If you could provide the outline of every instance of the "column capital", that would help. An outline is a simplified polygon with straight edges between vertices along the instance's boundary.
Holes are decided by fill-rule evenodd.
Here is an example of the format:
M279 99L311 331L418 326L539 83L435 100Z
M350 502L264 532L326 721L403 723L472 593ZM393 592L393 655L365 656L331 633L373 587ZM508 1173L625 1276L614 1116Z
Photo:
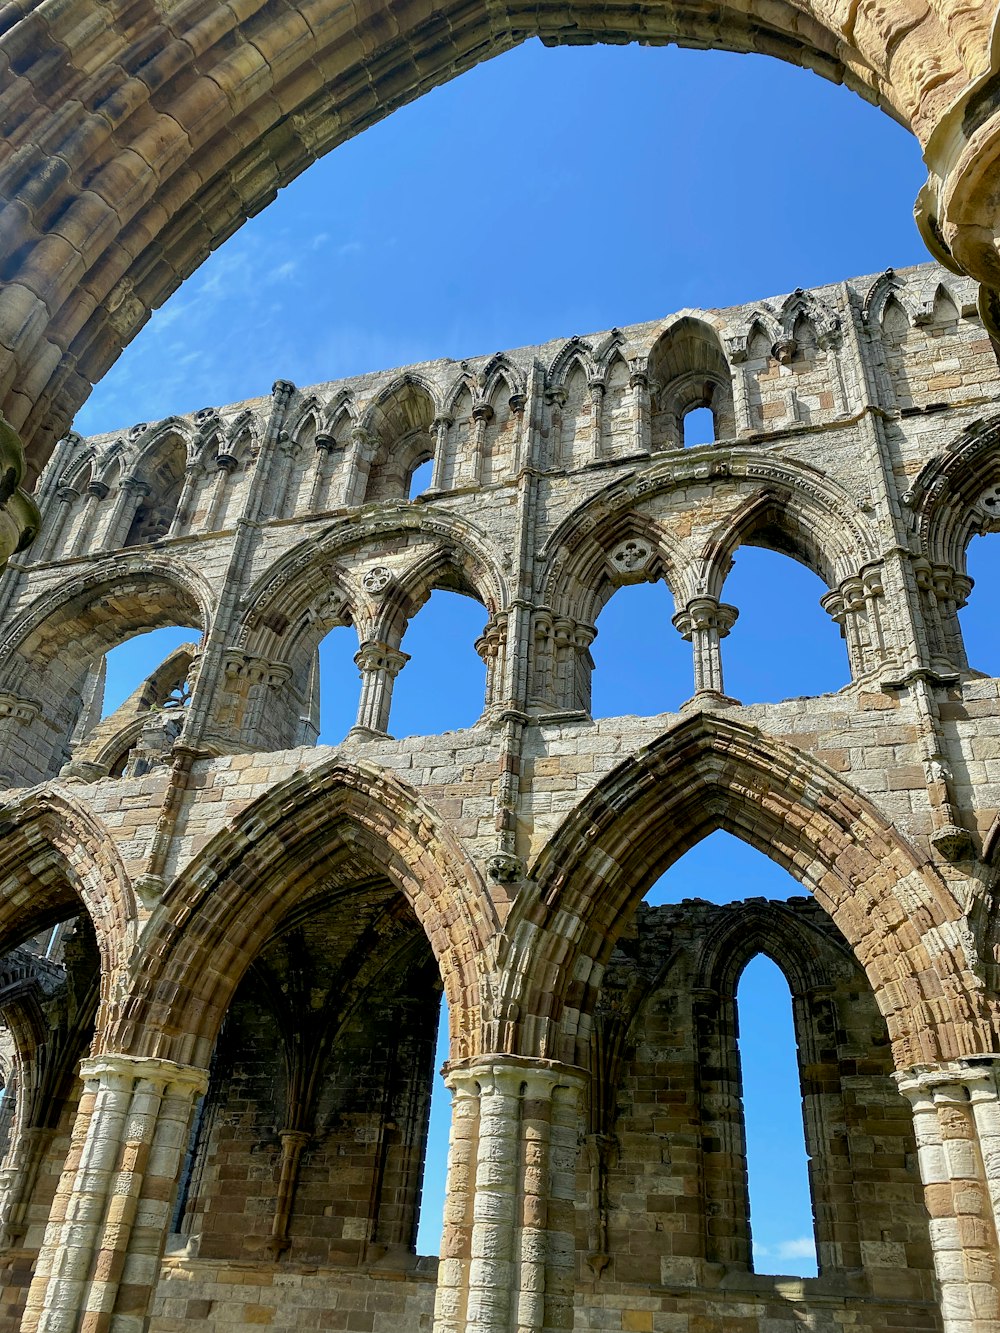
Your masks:
M208 1070L200 1067L180 1064L170 1060L152 1057L137 1057L124 1054L108 1053L83 1060L80 1065L80 1080L104 1082L119 1079L150 1082L164 1091L171 1087L194 1096L206 1092L209 1077Z
M369 640L362 644L354 659L356 665L360 671L367 672L383 670L395 677L405 664L410 660L410 656L401 650L393 648L383 642L375 640Z
M1000 1054L986 1053L965 1057L935 1065L917 1065L893 1075L901 1094L911 1101L925 1097L949 1086L960 1086L970 1092L985 1090L997 1094L1000 1071Z
M711 596L699 596L688 602L684 609L672 617L672 622L685 640L690 639L695 631L715 630L721 639L729 633L738 618L739 612L737 607L723 603Z
M589 1071L557 1061L502 1054L479 1056L445 1065L444 1082L454 1093L474 1091L474 1085L483 1090L493 1091L513 1096L520 1096L522 1087L529 1098L550 1097L556 1087L570 1087L580 1091L586 1086L590 1078Z

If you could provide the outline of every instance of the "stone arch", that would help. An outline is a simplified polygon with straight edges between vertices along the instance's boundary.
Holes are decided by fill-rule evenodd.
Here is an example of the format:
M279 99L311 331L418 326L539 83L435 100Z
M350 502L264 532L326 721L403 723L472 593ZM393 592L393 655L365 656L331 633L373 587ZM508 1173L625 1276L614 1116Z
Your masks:
M141 960L134 964L129 994L118 1007L111 1032L119 1050L205 1066L219 1026L238 983L259 948L291 914L302 915L314 905L375 877L388 879L412 907L436 957L449 1004L453 1054L462 1059L480 1051L479 1010L491 1002L491 958L497 922L493 905L476 867L430 806L402 781L372 766L334 759L307 772L300 771L245 808L169 886L146 929Z
M455 544L444 542L424 555L391 584L377 610L373 630L374 638L397 644L405 632L408 623L422 608L437 588L459 593L481 603L488 615L495 616L503 607L490 598L488 589L484 587L478 563L472 553Z
M540 580L543 601L557 616L567 616L592 625L612 594L624 583L664 581L679 605L684 584L681 551L662 524L630 507L603 514L599 496L563 524L547 545L546 560ZM618 560L617 551L629 542L637 543L645 549Z
M487 361L480 372L479 378L484 399L489 400L500 380L505 381L511 395L526 395L527 389L525 373L506 353L497 352Z
M169 91L134 78L160 16L147 0L127 27L90 28L82 0L47 22L33 10L19 17L5 35L6 55L17 75L8 118L10 156L4 195L17 198L8 222L11 284L0 318L14 355L1 408L39 459L113 360L156 308L214 247L316 158L420 92L533 35L551 43L630 40L763 51L818 71L873 98L924 138L983 64L989 15L965 13L954 36L934 10L913 8L902 28L867 12L848 21L833 19L827 5L796 6L791 0L714 8L701 0L683 10L608 11L591 0L525 13L462 10L451 1L429 28L418 11L379 5L347 34L331 8L309 15L259 4L224 16L207 30L200 10L173 16L169 30L173 65ZM57 88L59 104L81 107L71 129L44 102ZM899 42L907 51L887 68L885 52ZM100 41L100 59L75 48ZM239 183L232 191L217 188L223 178ZM342 113L330 117L331 98ZM157 133L148 127L155 108Z
M996 1018L958 938L962 909L939 874L867 802L821 762L749 727L706 712L687 718L609 774L568 817L531 866L529 882L507 925L508 956L503 1011L509 1022L501 1038L520 1050L583 1063L594 1005L609 952L647 886L701 838L720 827L748 842L794 875L832 916L869 978L887 1025L899 1069L997 1047Z
M407 372L380 392L362 416L361 426L373 440L364 463L364 475L357 480L361 503L382 502L407 499L409 478L415 468L434 456L433 422L440 416L440 403L434 387L417 374ZM365 482L362 494L361 479Z
M101 960L102 984L98 1032L102 1031L112 997L135 946L137 906L130 880L113 839L95 815L65 791L52 787L29 792L0 806L0 955L48 926L84 910L93 925Z
M736 435L731 371L718 331L707 318L689 311L670 320L658 335L645 360L651 398L650 441L652 452L683 447L683 419L691 410L708 407L712 412L716 439Z
M829 936L818 937L814 928L785 904L777 902L742 902L740 914L727 917L723 915L707 929L697 956L693 985L711 989L723 994L735 994L739 978L747 964L758 954L764 954L780 969L790 984L793 993L802 994L829 981L823 966L823 945L828 949L831 942Z
M0 735L0 763L25 785L51 776L67 756L65 746L79 714L86 677L93 664L117 644L140 633L169 625L193 625L207 633L214 612L213 595L204 580L182 561L162 555L120 553L34 603L12 626L0 644L0 683L11 722Z
M754 488L737 509L720 522L698 556L697 584L708 596L719 597L740 545L760 546L791 556L814 572L832 590L878 556L872 533L861 522L845 523L843 515L855 506L827 478L800 476L800 480L814 483L808 487L770 482Z
M1000 414L971 424L953 446L923 467L905 498L910 507L920 543L921 554L933 565L944 565L964 576L966 572L966 552L973 535L1000 529Z

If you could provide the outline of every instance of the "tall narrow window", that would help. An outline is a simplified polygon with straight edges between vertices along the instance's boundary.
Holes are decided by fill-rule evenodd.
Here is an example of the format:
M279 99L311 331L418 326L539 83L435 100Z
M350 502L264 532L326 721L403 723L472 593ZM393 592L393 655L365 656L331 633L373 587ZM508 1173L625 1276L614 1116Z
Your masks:
M451 1098L440 1071L449 1058L449 1013L446 1000L442 994L436 1049L434 1061L434 1071L423 1172L416 1245L417 1255L435 1256L440 1253L444 1212L448 1149L451 1123Z
M593 718L633 715L650 716L675 710L694 693L691 651L671 623L674 608L670 592L662 582L630 585L620 588L603 608L597 622L598 633L590 650L594 661L591 710Z
M319 688L318 729L317 744L335 745L341 742L355 722L358 708L359 686L358 671L354 661L358 648L357 634L352 627L341 625L330 630L319 644L318 653Z
M714 414L708 406L691 408L684 416L682 424L683 430L683 444L685 448L714 442L716 438Z
M433 471L433 459L429 458L417 465L412 472L409 479L408 497L410 501L420 495L430 487Z
M974 538L968 550L967 567L969 575L975 583L967 605L960 613L960 621L969 667L992 676L1000 675L1000 627L996 614L996 599L1000 583L1000 535L992 533L984 537Z
M754 1271L808 1277L817 1276L816 1245L804 1131L798 1057L789 986L781 970L763 954L756 955L744 969L736 992ZM781 1121L781 1135L774 1134L775 1121Z

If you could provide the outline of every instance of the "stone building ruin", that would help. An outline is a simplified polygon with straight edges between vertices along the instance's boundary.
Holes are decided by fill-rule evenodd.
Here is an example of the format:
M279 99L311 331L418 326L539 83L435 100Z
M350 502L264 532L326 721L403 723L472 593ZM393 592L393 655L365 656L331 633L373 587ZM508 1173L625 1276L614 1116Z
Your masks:
M723 310L687 310L657 322L456 362L444 360L302 389L279 379L268 397L57 444L36 489L42 529L0 580L0 873L3 1165L0 1174L0 1322L12 1330L346 1329L367 1333L585 1329L643 1333L907 1328L982 1333L999 1327L996 845L1000 842L999 684L967 659L957 612L973 593L964 558L973 535L1000 530L1000 374L972 281L928 264ZM741 968L760 951L780 964L794 997L820 1276L785 1278L752 1272L734 996ZM727 573L740 546L788 553L824 580L823 605L846 639L852 681L836 694L745 707L726 693ZM671 591L674 630L691 645L691 699L676 713L591 720L592 645L598 613L622 585L658 580ZM462 591L482 604L486 697L476 726L435 737L391 737L392 685L406 667L405 628L436 587ZM672 862L716 828L730 831L790 871L812 898L647 908L642 895ZM453 1123L441 1260L413 1252L440 994L448 999ZM358 717L342 745L318 746L317 644L339 624L357 633ZM192 633L118 708L102 719L103 656L122 639L167 624ZM685 446L686 418L709 408L715 441ZM413 471L430 461L430 486L411 497Z

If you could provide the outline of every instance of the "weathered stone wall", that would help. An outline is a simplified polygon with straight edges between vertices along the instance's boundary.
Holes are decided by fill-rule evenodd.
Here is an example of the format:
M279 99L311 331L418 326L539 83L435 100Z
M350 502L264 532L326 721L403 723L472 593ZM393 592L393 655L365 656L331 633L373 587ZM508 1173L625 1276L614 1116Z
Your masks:
M100 978L54 1068L79 1077L69 1141L51 1140L41 1182L29 1181L30 1141L16 1125L7 1167L33 1221L8 1258L8 1312L24 1307L24 1333L70 1326L134 1333L156 1300L155 1326L424 1328L433 1307L436 1333L579 1328L770 1331L784 1322L993 1333L997 1309L997 924L993 891L1000 808L999 685L967 660L957 613L973 591L964 558L971 537L1000 528L999 374L967 281L929 266L460 363L442 361L302 390L278 381L271 397L59 446L38 487L44 531L0 583L0 766L0 936L6 948L82 912L95 936ZM822 1275L797 1282L751 1274L732 995L749 944L778 958L795 995ZM823 605L846 640L852 681L836 694L745 707L726 693L727 572L746 543L798 558L826 583ZM692 696L676 714L591 720L591 648L600 611L622 585L663 580L692 657ZM434 737L392 738L391 700L409 621L439 586L483 603L484 712L474 728ZM644 893L680 854L723 827L785 866L816 901L793 907L692 905L635 916ZM453 1126L444 1239L438 1273L412 1253L438 986L448 997ZM341 745L317 747L317 648L328 629L348 624L358 636L358 722ZM102 655L127 636L168 623L191 626L193 643L164 662L113 716L100 721ZM715 443L684 448L685 417L699 407L713 412ZM35 1071L40 1030L13 1026L19 1061ZM432 459L431 487L410 499L410 475ZM30 1293L15 1290L39 1246Z

